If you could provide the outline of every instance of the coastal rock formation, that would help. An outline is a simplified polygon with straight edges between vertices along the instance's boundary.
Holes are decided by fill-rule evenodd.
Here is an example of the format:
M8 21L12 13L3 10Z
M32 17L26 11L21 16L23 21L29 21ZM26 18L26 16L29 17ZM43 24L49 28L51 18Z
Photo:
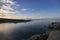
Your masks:
M48 28L51 30L49 36L47 40L60 40L60 29L59 31L60 27L60 22L54 22L50 24L49 23Z
M48 26L49 29L60 29L60 22L54 22L50 24Z
M48 38L49 34L48 32L46 33L41 34L37 35L34 35L28 39L26 40L46 40Z
M42 34L39 34L39 35L34 35L27 40L53 40L54 34L53 32L55 32L55 31L53 31L54 28L56 30L56 29L60 29L60 22L53 22L54 23L48 24L48 29L49 29L49 31L45 33ZM55 36L57 40L57 37L59 37L60 38L57 33L60 33L60 32L58 32L56 31L56 33L55 34L57 35ZM50 33L52 33L52 35ZM53 37L50 36L53 36ZM53 31L53 32L52 32ZM55 40L55 39L54 40Z
M51 31L47 40L60 40L60 30L53 30L55 31Z

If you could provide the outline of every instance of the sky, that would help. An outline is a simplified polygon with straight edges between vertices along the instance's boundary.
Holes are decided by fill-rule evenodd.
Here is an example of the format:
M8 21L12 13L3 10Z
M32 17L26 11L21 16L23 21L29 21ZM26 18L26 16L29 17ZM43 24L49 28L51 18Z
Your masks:
M5 17L10 18L20 18L18 19L24 18L22 19L26 18L30 18L34 19L39 18L37 19L42 18L59 18L60 16L60 0L0 0L0 16L3 17L7 18Z

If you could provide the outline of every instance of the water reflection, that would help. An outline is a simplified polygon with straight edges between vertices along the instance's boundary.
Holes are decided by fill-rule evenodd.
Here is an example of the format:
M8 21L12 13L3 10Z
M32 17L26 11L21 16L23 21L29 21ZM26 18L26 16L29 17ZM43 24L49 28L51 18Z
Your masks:
M40 25L36 23L30 22L26 23L19 23L15 24L11 23L4 23L0 24L0 40L20 40L25 39L35 34L37 34L41 33L47 29L44 29L43 31L43 26Z
M7 23L2 23L4 24L0 24L0 40L5 40L12 39L12 35L11 35L14 29L15 28L10 26L13 26Z
M13 30L13 27L10 27L12 26L7 23L2 23L4 24L0 24L0 31L3 32L9 32Z

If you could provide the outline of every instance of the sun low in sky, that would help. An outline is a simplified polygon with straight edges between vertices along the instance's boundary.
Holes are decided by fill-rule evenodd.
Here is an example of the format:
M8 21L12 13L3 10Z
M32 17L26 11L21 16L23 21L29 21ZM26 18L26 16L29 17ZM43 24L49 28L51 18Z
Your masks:
M60 16L60 0L0 0L0 18L16 18L20 19L24 18L22 19L27 18L34 18L32 19L36 18L34 19L39 18L59 18Z

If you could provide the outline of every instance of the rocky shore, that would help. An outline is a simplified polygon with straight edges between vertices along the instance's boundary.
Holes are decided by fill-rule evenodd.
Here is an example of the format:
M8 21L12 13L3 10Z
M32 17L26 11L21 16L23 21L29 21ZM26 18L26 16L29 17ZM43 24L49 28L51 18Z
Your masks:
M59 29L60 29L60 22L52 22L51 24L48 24L48 28L49 29L48 32L42 34L34 35L28 39L27 40L51 40L51 39L54 39L51 36L54 36L54 34L56 32L58 33L57 31L59 30L60 31ZM51 35L52 32L53 34ZM57 36L57 33L56 36ZM57 31L56 30L57 30ZM60 33L60 32L59 33ZM51 37L51 38L50 38Z

